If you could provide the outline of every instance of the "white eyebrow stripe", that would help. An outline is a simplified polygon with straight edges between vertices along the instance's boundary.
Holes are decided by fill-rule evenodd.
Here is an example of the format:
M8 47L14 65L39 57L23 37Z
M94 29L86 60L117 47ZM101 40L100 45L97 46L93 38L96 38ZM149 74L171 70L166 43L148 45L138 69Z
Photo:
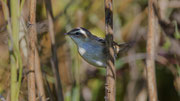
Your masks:
M80 32L86 37L88 37L85 31L81 29L80 28Z
M79 28L79 30L78 31L74 31L73 33L80 32L81 33L86 37L88 37L85 31Z
M78 31L74 31L73 33L80 32Z
M80 32L84 34L86 32L84 30L80 29Z

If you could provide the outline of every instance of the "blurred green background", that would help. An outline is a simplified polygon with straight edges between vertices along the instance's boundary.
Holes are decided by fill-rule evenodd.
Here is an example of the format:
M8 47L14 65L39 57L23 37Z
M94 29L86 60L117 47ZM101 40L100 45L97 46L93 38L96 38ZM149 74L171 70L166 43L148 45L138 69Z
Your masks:
M65 101L104 101L105 91L104 87L105 83L105 75L106 73L104 68L97 68L90 65L79 56L76 46L69 37L64 36L65 33L76 27L83 27L87 29L97 36L104 38L105 34L105 25L104 0L51 0L52 4L54 18L54 27L59 63L59 69ZM117 76L116 85L116 93L117 91L116 100L119 101L148 101L148 96L146 78L146 51L147 29L148 0L114 0L113 6L114 30L114 40L118 43L133 41L135 41L134 46L129 50L122 53L116 62L116 72ZM179 55L180 39L179 29L180 21L180 6L174 4L180 4L180 0L175 3L173 2L177 0L158 0L160 8L160 13L163 19L173 23L176 28L175 37L170 37L166 34L164 32L160 26L157 26L156 41L156 56L155 60L158 97L159 101L180 101L180 53ZM38 33L38 47L43 75L43 79L47 97L53 101L56 101L55 87L54 85L55 81L50 63L51 49L50 38L46 31L42 33ZM9 94L10 90L10 67L9 63L8 40L7 32L0 31L0 95L6 98ZM45 4L43 0L38 0L37 3L36 22L39 24L47 20ZM27 101L27 78L24 73L20 95L20 101ZM27 23L29 14L27 12L29 3L25 0L24 7L22 13L22 17ZM2 28L6 22L3 15L1 2L0 4L0 28ZM25 62L23 61L24 68L26 68Z

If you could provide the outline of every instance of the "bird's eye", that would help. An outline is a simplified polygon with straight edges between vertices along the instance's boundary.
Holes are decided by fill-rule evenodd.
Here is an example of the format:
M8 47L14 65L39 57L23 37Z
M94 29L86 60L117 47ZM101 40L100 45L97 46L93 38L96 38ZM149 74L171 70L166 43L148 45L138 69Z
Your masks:
M78 32L76 32L75 35L80 35L80 33Z

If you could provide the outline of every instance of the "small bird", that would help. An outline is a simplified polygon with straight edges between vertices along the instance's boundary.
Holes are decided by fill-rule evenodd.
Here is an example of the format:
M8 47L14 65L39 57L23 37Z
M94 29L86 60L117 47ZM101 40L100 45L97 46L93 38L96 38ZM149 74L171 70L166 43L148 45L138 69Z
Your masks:
M75 43L77 45L78 51L81 57L85 60L92 65L99 67L106 67L107 51L105 43L105 39L94 36L91 32L84 28L80 27L74 29L64 34L69 36ZM128 48L130 44L126 43L120 44L115 43L117 42L113 42L113 46L115 54L116 57L121 51L126 49Z

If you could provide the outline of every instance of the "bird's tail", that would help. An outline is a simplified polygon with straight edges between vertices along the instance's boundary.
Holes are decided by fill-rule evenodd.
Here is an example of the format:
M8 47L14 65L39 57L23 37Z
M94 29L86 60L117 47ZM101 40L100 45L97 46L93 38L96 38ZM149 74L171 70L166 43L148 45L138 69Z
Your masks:
M119 55L121 53L128 50L129 49L133 46L134 42L128 42L126 43L117 44L117 43L114 44L115 54Z

